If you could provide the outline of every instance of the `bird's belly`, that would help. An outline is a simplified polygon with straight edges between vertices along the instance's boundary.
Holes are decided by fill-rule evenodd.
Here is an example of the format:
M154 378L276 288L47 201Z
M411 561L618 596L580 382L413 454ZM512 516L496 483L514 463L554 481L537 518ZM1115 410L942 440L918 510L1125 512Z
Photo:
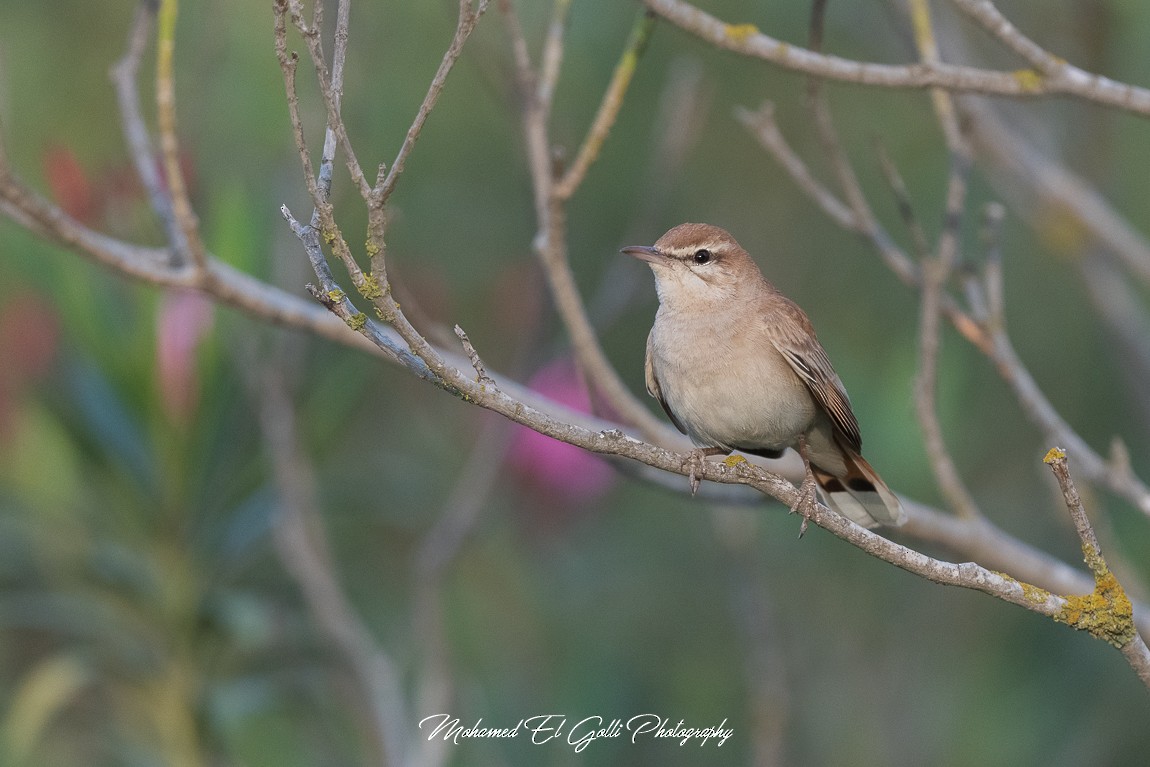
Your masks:
M685 360L681 355L657 358L654 366L664 399L696 444L753 450L780 450L796 443L798 436L809 429L815 417L815 406L806 387L780 356L757 354L754 359L736 357L732 365L717 365L713 359Z

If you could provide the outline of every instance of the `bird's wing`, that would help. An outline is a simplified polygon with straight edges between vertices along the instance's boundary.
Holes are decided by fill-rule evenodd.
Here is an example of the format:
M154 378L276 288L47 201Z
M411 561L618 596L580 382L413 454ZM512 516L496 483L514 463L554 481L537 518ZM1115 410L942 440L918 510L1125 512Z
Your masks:
M654 368L652 356L652 345L653 329L648 337L645 358L645 382L648 393L657 400L675 427L681 432L687 434L686 430L667 404L663 396Z
M836 429L842 436L847 444L857 452L861 451L861 436L859 426L851 408L848 396L825 351L820 344L806 315L788 299L779 308L793 321L770 322L771 341L812 393L816 401L830 417Z

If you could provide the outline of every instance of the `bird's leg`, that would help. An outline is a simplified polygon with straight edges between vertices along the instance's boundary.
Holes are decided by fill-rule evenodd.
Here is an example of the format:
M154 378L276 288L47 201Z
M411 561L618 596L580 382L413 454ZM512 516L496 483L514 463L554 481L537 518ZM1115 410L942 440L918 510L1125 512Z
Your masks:
M803 461L805 477L798 489L798 497L790 509L791 513L800 513L803 518L800 529L800 538L804 535L807 529L817 501L816 496L817 483L813 474L807 452L807 445L805 435L800 433L798 440L799 454Z
M703 463L707 457L717 455L726 455L732 451L721 447L711 446L713 447L699 448L692 451L685 463L689 468L689 473L688 475L692 497L696 494L701 482L701 478L696 474L703 468Z

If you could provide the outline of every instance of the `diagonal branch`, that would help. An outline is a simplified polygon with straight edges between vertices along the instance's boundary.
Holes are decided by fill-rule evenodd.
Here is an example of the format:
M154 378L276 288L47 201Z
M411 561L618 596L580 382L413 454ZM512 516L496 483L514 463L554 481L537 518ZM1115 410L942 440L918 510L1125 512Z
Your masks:
M515 56L517 79L523 91L522 118L538 228L532 245L541 264L559 316L568 334L579 366L590 382L594 392L601 396L608 410L626 422L635 425L648 437L667 440L671 430L655 417L628 389L602 349L578 289L568 256L565 197L558 194L548 127L554 83L551 79L551 63L562 57L562 14L565 0L557 0L556 13L544 49L542 70L537 74L532 68L522 28L514 5L509 0L501 6Z
M172 243L175 252L202 272L206 266L205 249L199 231L199 223L190 201L180 161L180 151L177 130L174 71L175 27L179 0L161 0L158 17L157 30L156 94L158 131L166 182L172 213L182 235Z
M400 676L394 660L379 646L351 604L339 581L321 516L315 471L301 444L295 411L285 385L282 368L268 361L249 382L250 395L271 461L280 508L273 530L273 540L281 563L297 584L314 621L346 663L362 693L375 730L384 765L403 765L406 748L405 728L408 721Z
M0 151L0 210L45 238L130 278L157 285L200 289L219 302L269 322L299 329L357 349L373 351L416 375L443 386L421 360L413 355L396 331L367 320L364 335L349 331L347 324L321 306L285 292L209 257L211 279L205 287L189 268L170 265L168 250L135 246L92 232L22 186L11 174ZM584 414L548 399L506 377L494 373L496 406L479 403L535 430L564 441L611 455L626 455L659 472L658 476L682 475L685 455L624 436L615 423ZM938 542L966 557L1010 567L1027 580L1061 591L1071 591L1067 584L1084 584L1087 580L1065 564L1014 539L983 520L963 521L908 501L911 517L904 531L922 540ZM444 350L435 350L443 364L459 371L471 365L467 357ZM733 482L721 467L705 466L702 477L718 481ZM1150 633L1150 608L1138 606L1134 614L1141 628ZM794 492L793 486L771 474L771 480L780 493ZM690 447L681 437L669 443L687 451ZM470 396L469 392L443 387L459 396ZM644 460L655 451L659 459ZM748 502L743 496L725 499ZM679 484L679 492L686 492L686 483ZM795 499L784 494L785 504Z
M572 164L556 183L554 193L559 199L567 200L572 196L582 182L588 169L598 156L602 146L621 109L625 95L633 78L639 58L645 49L654 28L655 15L644 11L636 21L593 122Z
M942 63L897 65L862 62L819 53L786 43L763 33L751 24L728 24L683 0L644 0L645 5L663 18L716 47L770 62L782 68L827 79L877 87L905 89L944 88L948 90L1023 98L1051 95L1067 95L1141 115L1150 115L1150 89L1129 85L1067 65L1052 73L1042 73L1029 69L1012 72L988 70Z
M406 160L412 151L425 123L437 103L449 73L462 52L463 47L481 17L487 9L490 0L478 0L478 7L473 7L472 0L460 0L460 7L456 30L450 45L444 55L414 120L408 130L403 143L386 176L378 181L372 192L370 204L381 209L390 197L403 171Z
M124 55L111 69L111 77L116 91L125 139L136 173L146 192L153 211L159 219L168 242L173 244L174 253L186 252L187 244L184 233L176 219L170 195L158 170L155 152L142 112L137 83L140 62L149 39L157 10L155 0L142 0L137 8L129 36L128 48Z
M960 253L959 234L967 196L967 179L971 164L971 149L959 126L953 101L949 93L943 89L931 88L933 107L952 160L947 187L945 219L934 257L924 254L921 269L922 277L918 371L915 378L914 397L916 416L923 434L927 455L937 482L952 509L960 516L970 519L979 515L977 504L965 484L946 445L937 407L938 360L941 343L941 297L957 263ZM939 54L927 0L911 0L910 7L915 39L921 61L928 64L938 64ZM895 186L896 190L905 188L900 178ZM909 211L909 201L904 201L903 209ZM883 164L893 171L893 162Z

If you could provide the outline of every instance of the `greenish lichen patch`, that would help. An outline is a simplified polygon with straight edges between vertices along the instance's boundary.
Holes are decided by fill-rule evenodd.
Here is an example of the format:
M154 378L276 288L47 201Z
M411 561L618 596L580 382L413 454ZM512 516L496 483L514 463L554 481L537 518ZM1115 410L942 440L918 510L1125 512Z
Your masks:
M1106 570L1096 578L1096 588L1090 595L1066 597L1066 606L1053 618L1076 629L1086 631L1118 648L1123 648L1135 635L1132 604L1113 574Z
M733 468L741 463L747 463L747 460L743 456L737 455L731 455L723 459L722 463L729 468Z
M369 300L374 300L383 296L384 291L374 273L369 272L358 287L360 294L365 298Z
M366 313L360 312L346 319L346 321L348 326L357 332L362 330L365 326L368 319Z
M1046 590L1028 583L1018 581L1019 584L1022 589L1023 595L1026 600L1034 604L1045 604L1052 594Z
M347 295L341 290L337 288L330 291L326 294L328 298L333 304L341 302Z

